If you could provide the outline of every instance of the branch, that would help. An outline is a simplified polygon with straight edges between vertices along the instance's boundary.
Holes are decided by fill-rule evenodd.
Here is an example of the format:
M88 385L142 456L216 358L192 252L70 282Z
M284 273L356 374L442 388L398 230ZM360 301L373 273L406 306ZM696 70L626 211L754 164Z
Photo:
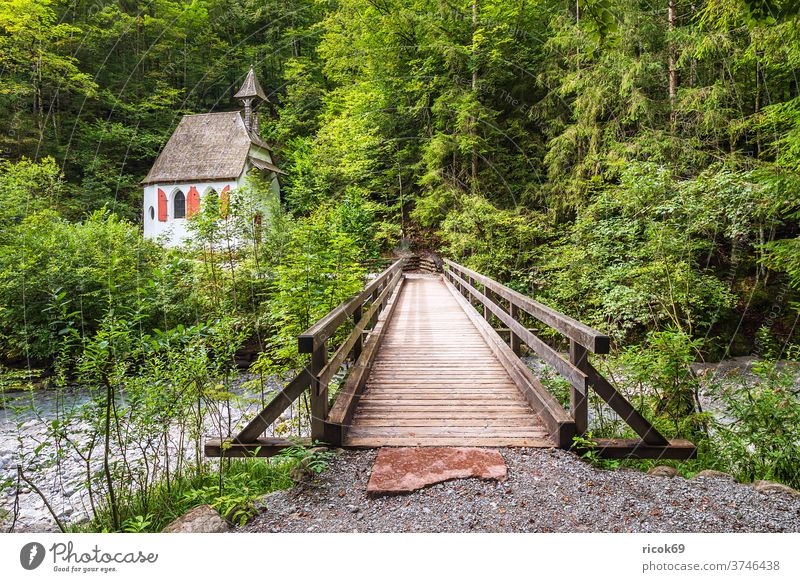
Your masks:
M56 522L57 525L62 533L66 533L67 531L65 527L51 506L46 497L36 485L24 475L21 465L17 465L18 475L20 479L30 486L33 491L42 499L46 507Z

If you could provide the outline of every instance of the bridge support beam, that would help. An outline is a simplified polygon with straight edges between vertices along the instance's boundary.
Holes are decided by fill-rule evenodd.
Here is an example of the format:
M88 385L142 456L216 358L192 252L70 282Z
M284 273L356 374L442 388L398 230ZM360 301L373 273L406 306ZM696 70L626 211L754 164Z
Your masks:
M575 384L571 384L570 391L570 397L571 413L575 422L576 435L583 437L586 433L588 429L588 391L584 388L583 392L579 391ZM574 366L588 375L589 371L588 362L588 350L583 346L571 339L569 353L570 361Z
M311 396L310 400L311 410L311 437L313 441L325 441L325 422L328 416L328 388L327 381L323 382L320 381L320 373L327 363L327 341L323 341L312 351L310 370L313 380L311 384Z
M509 330L510 336L510 347L514 354L519 357L521 354L521 339L513 330ZM510 315L515 321L519 321L519 308L511 302L509 310Z

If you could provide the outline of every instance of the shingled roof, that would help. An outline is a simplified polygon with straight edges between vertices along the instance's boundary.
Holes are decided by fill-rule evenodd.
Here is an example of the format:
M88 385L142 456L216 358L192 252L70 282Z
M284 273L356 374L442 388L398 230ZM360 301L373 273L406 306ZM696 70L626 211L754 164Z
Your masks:
M258 97L264 101L268 101L267 97L259 83L255 75L253 67L251 66L242 86L234 96L235 99L250 99L256 97Z
M239 111L188 115L183 117L143 182L143 184L194 181L206 181L238 178L244 169L252 145L263 148L267 147L263 141L249 133Z
M283 175L287 174L279 168L273 164L264 160L250 156L249 160L252 165L256 168L265 171L270 171L279 174Z

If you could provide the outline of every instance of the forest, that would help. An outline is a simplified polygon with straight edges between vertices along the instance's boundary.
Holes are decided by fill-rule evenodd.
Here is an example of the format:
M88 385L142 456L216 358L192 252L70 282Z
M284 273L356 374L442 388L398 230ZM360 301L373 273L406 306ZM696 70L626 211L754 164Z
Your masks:
M612 336L614 350L603 362L665 433L698 442L699 456L679 470L725 469L741 480L769 479L800 486L800 394L796 380L800 278L800 13L789 0L7 0L0 6L0 408L22 415L6 436L17 461L0 457L0 487L10 499L26 488L45 491L66 458L79 459L78 493L88 501L88 525L69 524L79 513L47 507L60 526L110 531L155 531L192 503L204 501L245 522L256 494L286 486L299 459L321 471L328 457L299 446L277 461L211 462L201 459L200 438L210 427L225 435L238 421L231 409L263 403L289 373L307 362L297 351L296 335L362 287L367 274L399 248L435 253L468 266ZM169 250L142 236L142 180L183 115L238 109L233 97L251 64L270 100L260 108L260 132L282 170L282 201L268 200L268 187L254 177L224 213L210 205L191 220L192 241ZM753 357L747 376L702 378L695 365ZM31 394L86 394L85 404L70 407L57 395L55 417L42 413ZM302 403L279 430L300 435L304 421ZM246 374L238 368L236 353L246 346L259 352ZM247 220L258 201L273 206L260 225ZM40 427L37 446L23 445L25 421ZM621 428L598 412L594 435ZM0 506L0 525L14 528L11 504ZM139 462L151 456L164 460L156 466ZM247 242L232 249L231 237Z

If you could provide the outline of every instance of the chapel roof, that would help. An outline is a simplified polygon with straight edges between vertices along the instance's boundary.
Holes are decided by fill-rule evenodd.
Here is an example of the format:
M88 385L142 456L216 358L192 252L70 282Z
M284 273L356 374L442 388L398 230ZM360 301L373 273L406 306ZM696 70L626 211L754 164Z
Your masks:
M181 120L144 180L142 184L194 181L206 181L238 178L244 170L252 147L269 149L268 145L259 138L247 130L239 111L211 113L184 116Z

